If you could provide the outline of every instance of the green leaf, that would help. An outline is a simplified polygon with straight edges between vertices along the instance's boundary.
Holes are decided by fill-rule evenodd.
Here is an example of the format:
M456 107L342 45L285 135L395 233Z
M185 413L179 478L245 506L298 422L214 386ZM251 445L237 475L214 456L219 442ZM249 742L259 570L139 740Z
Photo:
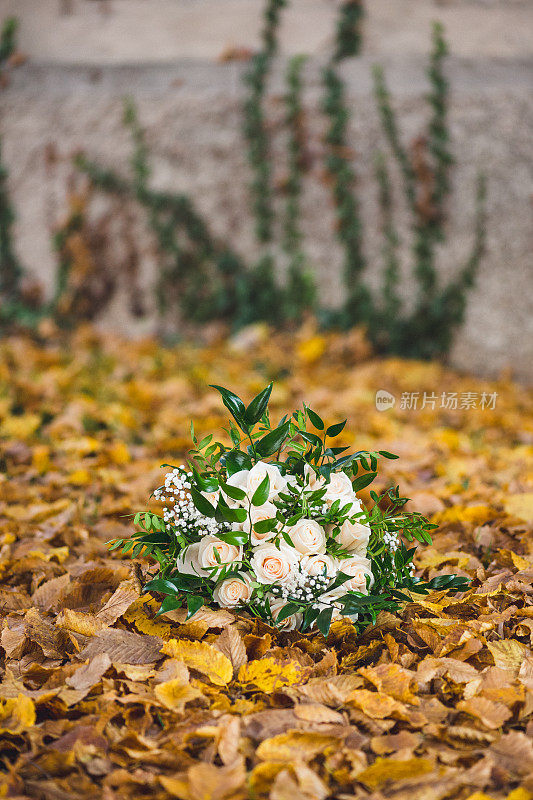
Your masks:
M287 422L276 428L261 439L256 442L256 452L261 456L265 457L273 454L279 449L287 437L289 428L289 423Z
M326 637L328 636L331 625L332 616L334 609L332 606L323 609L319 614L316 620L316 625L319 631Z
M268 386L259 393L251 402L245 410L244 419L247 424L251 426L255 425L263 416L267 408L273 385L272 381Z
M227 543L237 546L245 545L248 541L248 533L241 531L231 531L226 533L219 533L218 538Z
M239 488L226 483L220 479L219 480L220 486L222 490L226 495L235 500L243 500L246 496L246 492Z
M388 451L382 450L383 451L378 451L381 456L388 459L397 459L400 457L399 456Z
M252 462L249 455L240 450L235 449L228 452L221 458L221 463L226 469L228 477L244 469L251 469L252 465Z
M265 503L268 498L270 490L270 479L267 473L255 491L251 499L251 504L254 506L261 506Z
M299 611L299 605L293 602L289 602L280 610L275 620L276 626L278 624Z
M247 517L247 513L246 509L242 508L233 509L228 506L223 497L220 497L215 512L215 519L219 522L234 522L241 523L245 521Z
M163 600L159 609L155 616L157 617L166 612L175 610L181 607L183 603L182 599L178 597L167 596Z
M335 437L339 435L345 427L347 420L342 421L344 422L337 423L332 425L327 428L326 432L326 436L331 437Z
M308 629L318 616L320 612L319 608L311 607L307 608L304 614L302 622L301 630L302 632Z
M211 387L216 389L221 394L223 402L241 428L241 429L246 430L246 424L244 420L245 410L245 406L243 402L239 397L229 390L217 385L210 385Z
M310 407L306 407L309 418L314 427L319 430L323 430L325 426L324 422L320 416L314 411Z
M160 593L174 596L178 594L179 590L175 584L169 580L161 578L157 578L144 585L144 592L151 592L155 591Z
M377 474L376 472L370 472L360 476L353 481L353 491L357 492L361 490L370 484L376 478Z
M186 619L187 620L195 614L204 604L204 600L201 596L193 595L189 595L187 598L187 605L188 611Z
M253 526L255 531L260 534L269 532L275 530L277 526L278 522L276 518L272 518L270 519L262 520L255 522Z
M191 496L194 504L198 511L205 516L211 518L215 516L216 511L214 506L195 488L191 486Z

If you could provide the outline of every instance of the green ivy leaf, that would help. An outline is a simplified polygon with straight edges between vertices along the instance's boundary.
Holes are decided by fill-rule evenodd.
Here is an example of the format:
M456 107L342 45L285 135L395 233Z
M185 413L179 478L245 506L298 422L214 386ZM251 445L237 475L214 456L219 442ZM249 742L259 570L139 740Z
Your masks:
M344 422L337 423L332 425L327 428L326 432L326 436L331 437L335 437L339 435L345 427L347 420L342 421Z
M255 425L263 416L267 408L273 385L272 381L268 386L259 393L251 402L246 409L244 415L244 421L250 426Z
M376 472L370 472L360 476L353 481L353 491L357 492L361 490L370 484L376 478L377 474Z
M267 473L255 491L251 499L251 504L256 507L264 505L268 498L270 490L270 479Z
M321 417L314 411L310 407L306 407L309 418L314 427L319 430L324 430L325 424Z
M247 427L244 419L245 411L245 406L243 402L239 397L229 390L223 387L216 385L210 385L211 388L215 388L221 394L224 405L230 412L241 429L246 431Z
M201 596L193 595L189 595L187 598L187 605L188 611L186 619L187 620L195 614L204 604L204 600Z
M331 606L323 609L319 614L316 620L316 625L319 631L326 637L328 636L331 625L332 616L334 608Z
M198 511L205 516L210 518L215 517L216 512L215 508L195 487L191 487L191 496L194 504Z
M293 602L289 602L280 610L275 620L276 624L278 624L299 611L299 605Z
M276 452L281 446L287 437L289 429L289 423L287 422L276 428L261 439L256 442L256 452L261 456L266 457Z

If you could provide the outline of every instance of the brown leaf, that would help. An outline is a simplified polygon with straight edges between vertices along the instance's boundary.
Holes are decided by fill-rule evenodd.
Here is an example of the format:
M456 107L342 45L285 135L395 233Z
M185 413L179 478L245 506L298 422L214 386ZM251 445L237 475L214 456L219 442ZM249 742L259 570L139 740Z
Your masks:
M236 675L242 665L246 663L248 659L245 646L239 631L235 626L229 625L223 631L213 645L231 661L233 668L233 674Z
M107 654L112 662L117 662L127 664L146 664L158 661L161 657L162 640L157 637L136 634L121 630L107 629L97 634L81 652L79 657L85 660L91 659L100 654Z

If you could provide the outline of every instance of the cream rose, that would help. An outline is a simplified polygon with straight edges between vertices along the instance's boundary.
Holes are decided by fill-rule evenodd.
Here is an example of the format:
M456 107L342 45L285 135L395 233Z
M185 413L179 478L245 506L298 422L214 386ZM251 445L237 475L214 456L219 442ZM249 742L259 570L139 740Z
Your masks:
M288 617L280 623L279 628L285 630L295 630L299 628L302 622L302 614L297 613ZM280 598L269 596L269 603L273 619L276 620L279 613L284 606L287 605L288 600Z
M286 487L287 481L276 466L268 463L259 461L254 466L249 472L247 480L247 495L250 500L256 490L264 479L267 474L269 478L270 486L268 500L270 501L276 498L280 492Z
M199 544L198 553L198 562L201 569L210 569L242 559L243 548L235 545L226 543L213 535L208 535L203 537ZM215 554L218 553L218 559Z
M366 552L371 532L370 526L355 522L353 523L346 519L341 527L340 532L335 539L343 548L352 554L360 556L366 556Z
M371 562L368 558L354 555L346 559L342 559L339 564L339 571L351 577L342 585L347 592L351 590L360 592L364 594L367 593L367 576L370 578L368 589L373 585L374 581L371 569Z
M326 548L326 537L324 529L315 521L310 519L301 519L293 526L289 528L287 532L296 550L303 555L324 553Z
M214 589L213 596L216 603L223 607L233 607L247 603L251 599L252 591L251 580L248 575L239 572L239 575L225 580Z
M249 516L242 525L242 529L250 534L251 545L256 546L268 541L276 536L277 530L260 533L256 531L254 526L258 522L275 518L278 509L272 503L268 502L263 505L258 507L251 506Z
M339 499L341 508L347 504L351 504L351 513L355 513L360 508L361 502L357 497L353 490L352 483L348 476L343 472L331 473L330 480L326 485L326 491L324 497L324 502L329 506Z
M295 571L298 561L298 553L292 548L281 545L279 549L275 544L263 544L256 548L250 562L258 582L264 584L284 584Z
M287 486L287 479L284 477L276 466L266 462L258 461L251 470L241 470L235 473L227 479L227 484L235 487L241 489L246 492L247 498L240 501L231 500L231 498L227 498L229 505L247 505L251 500L254 493L268 473L270 484L269 494L267 500L271 501L277 497L279 493Z
M300 566L301 570L311 576L324 576L328 578L333 578L336 574L338 570L338 564L337 560L326 554L317 554L313 555L304 555L300 562Z

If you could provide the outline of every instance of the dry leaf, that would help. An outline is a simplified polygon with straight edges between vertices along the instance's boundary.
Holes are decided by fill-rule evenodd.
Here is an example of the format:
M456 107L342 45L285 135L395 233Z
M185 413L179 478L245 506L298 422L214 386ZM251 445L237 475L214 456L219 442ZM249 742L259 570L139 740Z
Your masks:
M233 675L233 668L229 659L218 650L206 643L172 639L163 645L161 652L183 661L189 668L194 669L208 676L212 683L223 686L231 680Z

